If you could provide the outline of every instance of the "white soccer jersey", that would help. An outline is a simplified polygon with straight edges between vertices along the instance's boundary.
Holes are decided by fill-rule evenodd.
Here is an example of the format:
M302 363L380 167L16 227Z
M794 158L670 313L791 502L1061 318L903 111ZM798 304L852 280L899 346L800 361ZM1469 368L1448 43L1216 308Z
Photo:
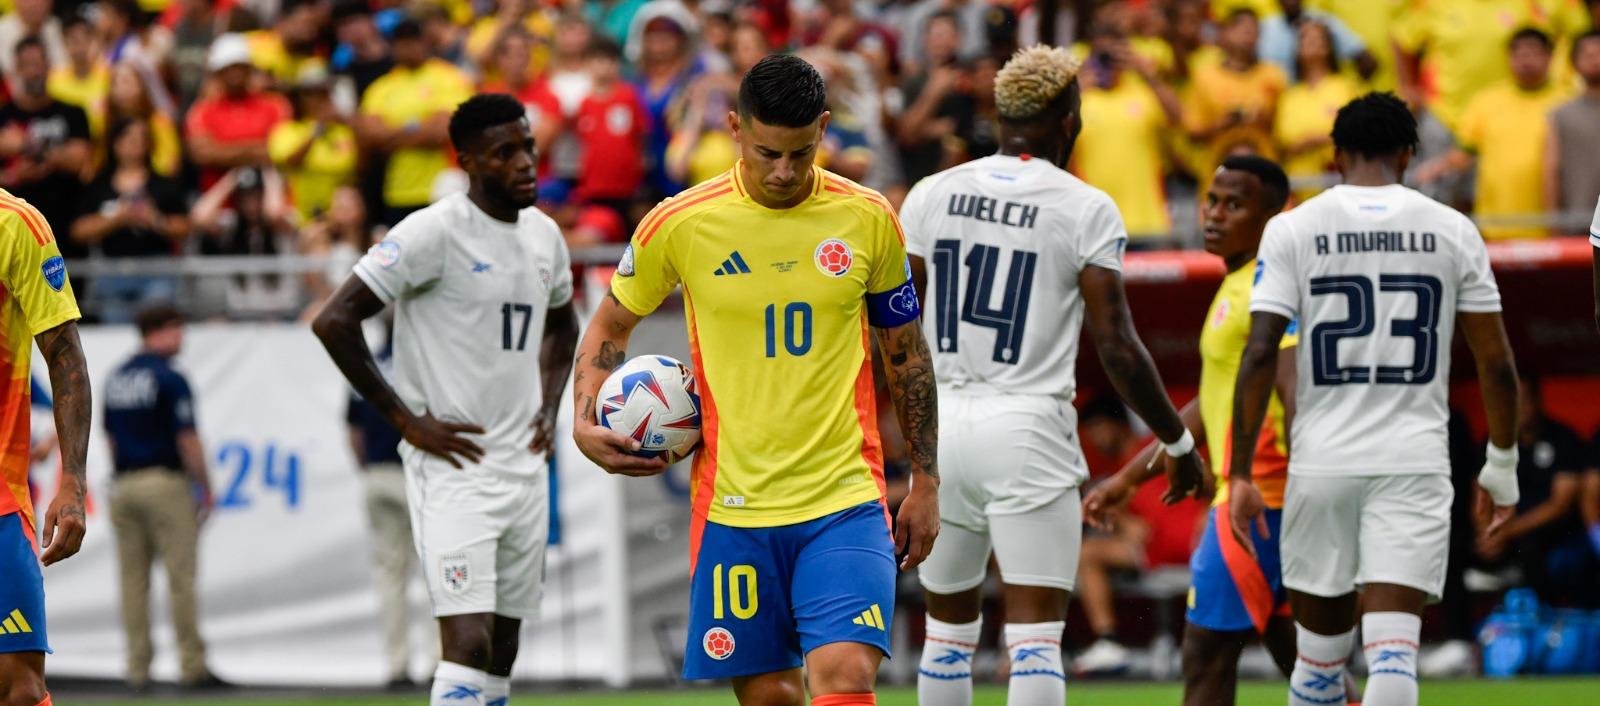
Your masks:
M937 383L942 387L987 389L996 393L1046 395L1071 399L1075 391L1075 367L1084 306L1077 283L1080 272L1089 265L1120 271L1127 234L1111 197L1045 160L995 154L922 179L909 193L901 209L909 253L924 259L928 265L929 291L923 293L926 329L933 350Z
M454 194L406 218L355 264L354 272L383 302L396 304L392 381L399 396L414 414L426 410L443 420L480 425L487 433L476 440L485 451L482 469L531 477L543 471L543 460L528 452L533 432L530 425L543 404L539 357L547 311L570 302L573 290L568 252L558 226L535 208L523 209L516 224L503 223L482 212L465 194ZM416 451L402 442L401 452L408 457Z
M1378 187L1337 186L1270 221L1261 242L1250 310L1299 319L1298 375L1290 473L1306 475L1387 475L1449 473L1446 426L1451 344L1457 312L1499 312L1502 305L1481 234L1466 216L1401 185Z

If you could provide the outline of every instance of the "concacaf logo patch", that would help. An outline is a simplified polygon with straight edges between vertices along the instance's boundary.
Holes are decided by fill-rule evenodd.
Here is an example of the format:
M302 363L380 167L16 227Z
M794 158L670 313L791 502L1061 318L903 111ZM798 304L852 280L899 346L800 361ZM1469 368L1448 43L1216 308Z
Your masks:
M819 270L830 277L841 277L850 271L853 263L853 253L848 244L837 238L831 238L822 242L815 250L814 259Z
M53 290L60 292L65 285L67 276L65 260L61 257L57 256L48 259L42 263L41 270L46 282Z
M703 638L703 648L707 655L713 659L720 661L728 659L735 652L735 642L731 632L721 627L713 627L706 632Z
M631 244L625 247L617 268L616 272L619 276L628 277L635 275L634 255Z
M401 254L401 249L398 242L391 240L384 240L372 246L369 252L383 269L390 269L399 261Z

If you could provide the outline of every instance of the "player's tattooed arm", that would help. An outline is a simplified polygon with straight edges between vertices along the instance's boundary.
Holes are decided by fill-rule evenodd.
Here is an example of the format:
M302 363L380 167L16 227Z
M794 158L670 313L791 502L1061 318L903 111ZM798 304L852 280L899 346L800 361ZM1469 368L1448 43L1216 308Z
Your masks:
M574 375L574 413L573 434L575 443L583 454L607 472L635 476L655 475L666 469L666 462L659 458L643 458L630 455L638 448L638 443L630 438L597 424L595 416L595 401L601 386L612 371L624 362L629 336L641 318L621 304L614 294L608 292L591 319L578 348L576 371Z
M61 485L46 514L43 539L45 548L41 560L48 565L74 555L80 547L85 531L84 498L86 487L86 459L92 412L91 387L76 323L69 321L39 334L37 341L48 367L54 401L54 413L63 471Z
M361 330L361 322L382 311L384 304L357 276L350 276L330 298L312 322L312 328L336 365L362 398L370 404L414 447L445 460L458 469L462 467L457 455L475 464L483 457L483 449L462 434L484 434L483 428L472 424L448 422L437 419L428 410L417 416L405 406L380 372Z
M886 359L885 371L898 422L910 450L913 470L938 479L937 458L937 401L932 359L919 321L891 329L876 329L876 335L879 347Z

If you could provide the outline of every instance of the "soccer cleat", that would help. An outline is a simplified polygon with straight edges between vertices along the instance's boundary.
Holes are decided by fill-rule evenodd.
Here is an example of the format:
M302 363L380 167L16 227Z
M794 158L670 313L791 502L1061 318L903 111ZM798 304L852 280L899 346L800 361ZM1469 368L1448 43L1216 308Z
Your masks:
M1473 675L1476 670L1477 658L1471 642L1462 640L1450 640L1436 648L1418 662L1418 670L1424 677L1444 677Z
M1131 656L1127 648L1109 639L1103 638L1097 640L1074 660L1074 671L1080 675L1107 675L1125 673L1131 666Z

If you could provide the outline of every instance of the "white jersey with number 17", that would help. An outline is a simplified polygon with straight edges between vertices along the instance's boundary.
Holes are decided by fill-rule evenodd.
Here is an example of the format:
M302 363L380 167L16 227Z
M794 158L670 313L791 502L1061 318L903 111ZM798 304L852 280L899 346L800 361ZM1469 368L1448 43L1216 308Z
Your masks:
M1269 221L1260 248L1250 310L1299 320L1297 403L1292 432L1291 474L1330 476L1449 474L1446 427L1451 344L1457 312L1500 312L1500 297L1482 237L1467 216L1403 186L1361 187L1340 185Z
M942 387L981 389L996 393L1051 396L1070 400L1075 392L1075 370L1084 305L1078 286L1080 272L1091 265L1120 272L1127 235L1120 215L1109 196L1045 160L995 154L936 174L919 182L907 196L900 212L910 254L923 258L928 266L928 291L922 294L937 383Z

